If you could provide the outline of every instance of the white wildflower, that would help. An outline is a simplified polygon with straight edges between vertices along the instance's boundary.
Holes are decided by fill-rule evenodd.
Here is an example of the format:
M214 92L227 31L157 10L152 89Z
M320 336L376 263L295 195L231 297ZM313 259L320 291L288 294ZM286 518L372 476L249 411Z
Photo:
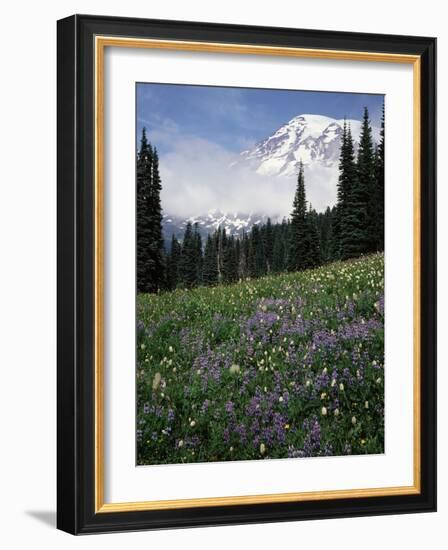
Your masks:
M155 392L158 388L160 384L161 380L161 374L158 372L157 372L154 377L152 384L152 387Z

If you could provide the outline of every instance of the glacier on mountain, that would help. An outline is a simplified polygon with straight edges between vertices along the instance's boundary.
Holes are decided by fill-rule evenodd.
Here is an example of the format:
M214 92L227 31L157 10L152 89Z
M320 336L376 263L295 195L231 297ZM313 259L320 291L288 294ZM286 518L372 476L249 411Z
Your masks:
M309 167L316 163L323 167L337 167L344 121L320 115L303 114L295 117L276 131L272 135L256 144L253 148L242 152L240 162L248 163L259 175L278 176L276 175L292 176L297 173L299 161L302 161L305 167ZM359 139L361 128L361 122L357 120L347 120L354 140L356 150ZM379 129L373 128L373 136L376 141L379 135Z

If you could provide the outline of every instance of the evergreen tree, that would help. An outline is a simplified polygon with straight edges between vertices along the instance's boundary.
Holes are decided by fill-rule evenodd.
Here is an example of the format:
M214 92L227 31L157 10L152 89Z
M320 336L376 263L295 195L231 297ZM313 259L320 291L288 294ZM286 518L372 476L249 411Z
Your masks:
M268 217L266 225L263 228L263 242L265 255L266 265L266 272L269 273L272 269L273 257L274 237L272 225L270 217L269 219Z
M384 205L385 201L384 192L384 180L385 158L385 131L384 108L384 103L383 105L382 118L380 134L380 140L376 151L375 162L375 182L376 186L375 207L375 229L373 238L374 242L374 250L384 250Z
M218 273L218 279L220 282L223 278L224 260L225 251L227 243L227 238L226 229L219 227L216 236L217 257Z
M291 247L290 245L292 236L291 225L291 221L288 217L284 226L282 222L282 227L284 231L284 266L283 271L288 271L290 264L290 259Z
M289 219L283 219L282 223L279 230L281 237L283 241L283 246L284 252L282 260L282 271L287 271L289 263L289 249L290 249L289 245L291 238L291 224Z
M286 226L285 220L282 225L276 224L274 231L273 260L272 258L272 271L277 274L286 270L286 255L285 251L286 247L285 243L288 242L286 233L284 229Z
M172 290L176 288L179 282L179 263L181 255L181 246L174 234L172 235L171 246L170 251L167 257L167 285L168 289Z
M306 218L306 224L307 228L305 241L306 245L306 258L305 263L306 267L316 267L320 265L322 260L321 251L321 238L318 223L318 216L316 211L310 206Z
M367 108L365 108L362 125L358 152L357 167L357 203L363 214L364 219L363 228L359 235L361 239L359 246L361 253L369 252L376 248L375 243L377 216L377 198L375 177L374 152L371 127Z
M194 223L194 229L193 238L195 246L195 253L196 275L196 280L195 284L197 285L201 284L202 280L203 261L202 244L202 239L199 231L199 227L197 223Z
M237 269L238 268L236 250L235 244L235 240L233 236L232 236L227 239L225 246L223 261L223 278L224 282L228 283L235 282L238 276Z
M147 139L145 127L143 128L140 149L137 156L137 292L155 292L163 288L165 276L165 263L162 232L162 213L160 200L161 182L159 171L157 150L153 149Z
M150 263L149 268L152 285L154 291L161 289L164 285L165 275L165 261L164 244L162 228L162 221L163 217L162 212L160 194L162 188L159 170L159 161L157 149L153 148L153 155L152 182L151 189L151 215L152 237L150 249Z
M242 239L238 237L234 239L235 253L235 258L236 262L235 269L235 281L239 280L241 278L240 269L240 264L242 252Z
M206 241L204 254L203 273L203 281L205 285L215 285L218 281L218 265L217 260L216 239L209 234Z
M259 227L256 223L252 228L249 240L249 258L248 262L249 276L252 278L262 277L265 273L266 266L265 261L263 241Z
M147 268L149 257L149 249L151 237L150 217L148 216L150 190L152 171L152 149L146 137L146 129L143 128L139 151L137 157L137 226L137 288L138 292L150 292L149 278Z
M345 214L345 210L347 207L350 190L350 186L353 179L353 174L355 169L354 156L354 151L349 149L348 131L346 119L344 117L343 133L341 143L339 163L339 176L337 186L337 203L333 225L333 245L336 258L341 257L341 241L344 237L344 228L342 224L342 220Z
M239 260L238 264L238 268L239 278L246 279L249 275L249 250L250 246L249 239L246 232L244 230L241 240Z
M300 161L297 185L293 203L293 210L291 214L290 238L288 259L290 271L295 271L303 269L307 267L306 235L307 229L307 212L304 173L303 165Z
M198 275L196 261L197 263L197 242L193 232L192 224L188 221L185 231L182 247L181 255L179 263L179 274L182 285L187 288L193 288L197 283L197 279Z
M355 160L354 146L350 127L344 124L344 129L340 155L338 189L338 201L335 216L335 222L333 228L333 244L335 257L343 260L360 255L365 249L366 206L364 189L361 185L357 175L357 168Z
M321 254L322 262L325 263L330 262L336 259L333 233L334 219L336 208L331 209L328 206L324 213L319 213L317 219L319 229L321 246Z

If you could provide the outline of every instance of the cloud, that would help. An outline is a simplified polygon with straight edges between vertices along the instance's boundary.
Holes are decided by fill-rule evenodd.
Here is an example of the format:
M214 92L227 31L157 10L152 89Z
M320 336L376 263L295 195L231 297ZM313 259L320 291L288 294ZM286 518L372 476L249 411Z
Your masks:
M296 183L295 177L279 176L275 177L259 175L248 166L235 162L239 159L238 155L215 143L192 136L184 135L171 123L159 127L154 137L154 142L170 140L170 151L160 157L160 169L162 180L162 209L167 214L183 217L197 216L202 215L213 209L218 209L224 212L255 213L268 215L275 219L279 219L290 214ZM307 185L308 199L316 210L322 210L335 202L337 174L334 169L314 165L306 168L305 174Z

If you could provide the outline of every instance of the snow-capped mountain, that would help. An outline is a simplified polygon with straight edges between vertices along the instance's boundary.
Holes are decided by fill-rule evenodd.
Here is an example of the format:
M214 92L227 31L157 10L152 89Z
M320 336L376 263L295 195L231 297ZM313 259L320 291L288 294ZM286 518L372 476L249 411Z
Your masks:
M289 215L296 183L299 161L304 163L307 198L308 202L319 211L335 204L338 175L339 157L344 121L320 115L303 114L295 117L250 149L242 152L237 161L227 167L229 176L226 182L227 204L235 204L236 209L244 193L246 206L234 212L229 212L228 207L219 204L221 195L217 195L215 202L217 208L205 212L198 216L186 218L170 215L168 209L163 221L165 239L168 243L173 233L179 240L182 240L187 222L197 223L203 239L219 227L224 228L229 235L240 235L244 230L248 232L255 223L265 223L269 216L273 222L281 221L281 217ZM346 120L350 127L356 151L358 146L361 128L361 122L357 120ZM372 132L374 141L379 141L379 128L372 127ZM253 208L257 213L247 213L247 205Z
M339 156L344 121L320 115L303 114L295 117L277 130L274 134L259 142L251 149L241 153L241 162L248 163L258 174L270 176L282 175L291 177L297 173L299 161L302 161L305 166L319 165L321 167L337 167ZM361 127L361 122L357 120L347 120L357 149ZM378 128L372 128L374 140L378 140L379 132Z
M241 213L237 212L231 213L227 213L214 209L201 216L190 217L186 219L174 216L164 215L163 220L163 227L166 241L170 240L173 233L179 240L182 240L187 223L198 224L199 232L203 238L212 233L219 228L226 230L227 235L241 235L244 231L249 232L254 225L266 222L268 216L251 213Z

